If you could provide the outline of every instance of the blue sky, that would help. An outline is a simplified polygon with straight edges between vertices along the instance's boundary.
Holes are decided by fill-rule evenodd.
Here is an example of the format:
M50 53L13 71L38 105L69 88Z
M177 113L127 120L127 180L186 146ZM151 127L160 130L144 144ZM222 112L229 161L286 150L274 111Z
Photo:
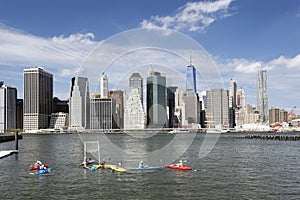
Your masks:
M23 69L37 65L43 66L46 70L52 72L55 77L55 95L63 99L68 97L70 78L75 75L71 70L79 67L97 43L123 31L143 27L162 27L176 30L185 34L201 44L214 60L220 71L226 87L228 88L230 78L234 78L239 86L245 87L246 103L256 104L256 86L255 82L257 69L268 69L268 79L269 107L274 106L289 110L294 106L300 107L300 90L298 86L300 82L299 76L300 68L300 0L235 0L199 1L169 0L159 1L155 0L147 1L132 0L124 1L109 0L63 1L54 0L48 1L29 0L23 1L12 0L0 2L0 79L9 85L17 87L19 97L23 97Z

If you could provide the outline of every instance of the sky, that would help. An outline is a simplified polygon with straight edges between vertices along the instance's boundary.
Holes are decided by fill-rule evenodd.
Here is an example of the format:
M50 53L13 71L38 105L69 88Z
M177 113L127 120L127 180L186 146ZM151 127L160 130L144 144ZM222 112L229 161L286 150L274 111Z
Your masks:
M296 106L296 113L300 112L300 78L300 0L208 0L204 1L168 0L161 1L155 0L148 1L132 0L123 1L109 0L64 1L54 0L47 0L43 1L33 0L20 1L16 0L0 1L0 78L5 84L18 88L18 98L23 98L23 70L35 66L41 66L54 75L54 95L62 99L68 99L70 88L71 78L77 74L94 50L108 40L112 42L116 35L120 39L122 33L133 29L144 28L159 28L170 29L182 34L200 44L216 65L223 80L225 89L229 89L230 78L236 80L238 88L243 87L246 95L246 103L256 105L256 86L257 70L267 69L268 85L269 107L278 107L290 111L292 107ZM119 69L115 68L115 72L108 74L111 89L118 87L112 83ZM198 88L199 92L207 88L199 84ZM154 53L145 51L138 54ZM93 71L100 76L101 71L97 72ZM176 78L171 82L176 84ZM195 66L201 69L202 66ZM199 81L202 76L198 76Z

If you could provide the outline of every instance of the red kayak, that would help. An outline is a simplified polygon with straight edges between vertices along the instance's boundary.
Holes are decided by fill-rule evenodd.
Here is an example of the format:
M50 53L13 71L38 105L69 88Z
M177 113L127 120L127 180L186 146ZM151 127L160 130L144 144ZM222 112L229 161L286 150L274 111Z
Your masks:
M39 170L40 168L40 166L39 165L35 165L31 167L30 166L29 170ZM43 165L47 168L50 167L50 164L45 164Z
M172 165L167 165L168 168L179 170L192 170L192 168L191 167L181 166L181 167L177 165L171 164Z

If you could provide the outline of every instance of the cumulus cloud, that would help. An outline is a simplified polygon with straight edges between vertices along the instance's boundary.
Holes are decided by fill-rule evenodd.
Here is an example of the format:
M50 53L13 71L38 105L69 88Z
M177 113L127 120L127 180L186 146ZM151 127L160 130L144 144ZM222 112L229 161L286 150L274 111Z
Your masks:
M78 33L68 36L55 36L51 38L44 38L29 34L13 29L1 26L0 27L0 65L13 66L28 66L43 65L55 69L58 67L64 66L72 68L73 67L79 67L83 60L89 52L97 44L92 40L95 36L91 33Z
M230 16L234 14L233 9L230 5L235 0L216 0L218 1L190 2L186 3L186 4L178 9L176 14L172 16L152 16L149 21L145 19L139 24L144 28L154 28L158 27L179 30L185 30L193 32L198 31L205 31L207 27L217 20L225 18Z
M40 66L46 70L54 74L55 83L59 83L68 89L70 76L74 76L79 69L82 63L88 54L97 44L94 40L94 35L91 33L77 33L67 36L61 35L48 38L41 37L26 33L22 31L0 24L0 74L5 75L0 78L8 84L18 88L18 95L22 97L22 79L23 69L31 67ZM63 98L67 98L66 94Z

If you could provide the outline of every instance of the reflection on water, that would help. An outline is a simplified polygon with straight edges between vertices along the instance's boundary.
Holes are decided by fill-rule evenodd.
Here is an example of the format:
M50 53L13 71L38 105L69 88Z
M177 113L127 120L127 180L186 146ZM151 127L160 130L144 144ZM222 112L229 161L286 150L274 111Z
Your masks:
M144 173L130 173L118 174L102 169L93 172L84 170L78 165L83 157L83 140L77 135L25 135L19 143L20 152L17 156L13 155L0 160L0 184L1 190L0 199L36 199L40 198L59 199L107 198L116 199L173 199L177 198L188 199L294 199L300 198L300 174L299 141L281 141L236 139L234 134L221 135L214 149L204 159L199 159L198 153L205 135L198 134L190 147L180 158L189 160L186 165L192 167L193 171L178 171L170 169L165 169ZM159 134L146 140L129 137L125 135L109 135L111 141L120 148L136 152L152 152L170 143L174 136ZM37 159L50 164L53 170L50 174L43 176L31 175L28 169ZM0 143L0 150L14 148L14 142ZM105 147L101 149L101 157L105 155ZM110 162L118 162L116 159ZM130 163L124 162L124 166Z

